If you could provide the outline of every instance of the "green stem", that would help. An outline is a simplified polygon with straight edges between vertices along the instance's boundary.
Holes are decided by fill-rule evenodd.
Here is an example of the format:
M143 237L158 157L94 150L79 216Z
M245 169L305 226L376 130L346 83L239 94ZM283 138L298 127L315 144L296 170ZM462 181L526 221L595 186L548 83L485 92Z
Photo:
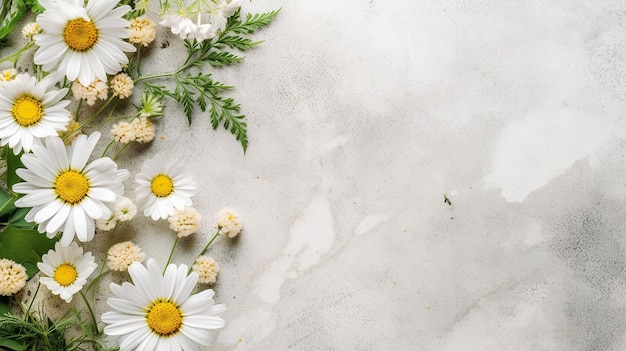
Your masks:
M88 300L82 291L79 292L79 293L83 299L88 309L93 325L93 329L94 335L99 336L100 334L98 328L97 322L94 311L93 310ZM94 350L96 346L94 342Z
M197 256L195 260L192 262L191 266L196 262L199 257L205 254L210 246L214 241L220 234L220 228L219 226L217 230L215 233L209 242L208 242ZM188 273L190 273L192 269L190 266Z
M117 159L126 148L128 147L129 143L125 144L117 151L112 159L114 161L118 160Z
M35 300L41 285L40 281L34 294L26 312L24 315L25 318L29 317L30 311Z
M177 235L176 238L171 250L166 264L165 265L163 272L163 274L164 274L166 270L172 259L174 252L179 240L179 238Z
M1 59L0 58L0 63L2 62L9 61L13 62L13 64L14 68L15 68L20 57L29 49L35 45L34 41L29 41L25 46L16 52L8 56Z
M83 290L88 291L89 291L97 281L105 275L111 271L109 270L101 272L87 285L87 287ZM101 266L104 267L104 265Z
M100 158L105 157L105 156L109 149L113 144L115 141L113 138L108 144L103 152L101 156L102 157Z
M81 128L85 125L89 124L92 121L103 112L108 105L112 102L115 97L115 95L110 96L107 101L91 116L83 123L81 124Z
M83 101L83 99L79 99L78 101L78 105L75 112L75 121L78 121L79 116Z
M174 72L159 74L143 76L136 79L134 83L152 79L168 77L174 76L180 72L180 70Z
M111 96L103 105L99 110L92 115L85 121L82 123L80 123L78 128L67 134L63 137L63 140L66 140L75 134L81 131L83 127L87 125L93 121L110 103L114 98L116 96ZM78 116L75 117L78 119Z
M140 76L141 74L141 69L140 65L141 61L140 56L141 58L141 53L142 45L138 45L137 50L135 57L137 64L136 62L137 72Z

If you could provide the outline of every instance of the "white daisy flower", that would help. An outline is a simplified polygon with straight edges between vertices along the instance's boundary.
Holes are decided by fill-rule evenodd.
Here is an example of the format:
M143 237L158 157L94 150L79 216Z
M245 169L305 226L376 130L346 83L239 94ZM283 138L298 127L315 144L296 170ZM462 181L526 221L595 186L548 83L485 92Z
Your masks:
M106 300L112 310L102 314L101 319L106 325L103 332L110 336L119 336L120 351L133 350L200 350L212 343L214 338L210 330L222 328L225 323L219 316L226 311L225 305L214 305L214 291L209 289L193 295L191 293L198 280L198 275L194 273L187 274L188 266L170 264L163 275L159 266L153 259L149 259L146 267L137 262L133 263L128 270L133 283L111 284L110 288L115 296Z
M160 219L165 219L174 212L174 209L183 210L185 206L191 206L192 202L191 197L196 193L196 184L190 175L184 171L184 164L179 161L167 162L158 155L152 159L145 162L135 180L138 185L135 191L137 204L140 209L144 211L144 216L149 216L154 220Z
M71 102L63 99L69 89L53 90L48 82L37 82L36 78L26 74L18 74L14 79L0 85L0 145L4 146L8 144L16 155L22 151L29 152L35 144L40 144L39 139L54 135L65 129L70 120L70 112L64 108Z
M129 176L128 170L118 170L116 163L107 157L87 162L100 137L100 132L95 132L88 137L81 134L71 145L66 146L58 136L46 138L45 145L34 145L32 153L24 154L21 159L25 167L16 171L19 177L25 181L14 185L13 191L25 195L14 203L19 207L33 207L26 215L25 220L39 224L39 231L47 233L48 237L54 237L58 231L63 231L60 243L64 246L68 246L76 235L81 242L89 241L94 237L96 219L109 218L112 213L107 204L115 202L123 192L122 181Z
M58 295L67 302L71 302L73 295L79 291L87 281L87 279L93 272L97 266L94 258L90 252L83 254L83 250L76 242L72 242L70 246L63 246L60 242L56 242L54 250L50 250L42 256L42 262L37 263L37 267L46 276L40 278L40 282L45 285L53 294Z
M78 79L82 85L87 86L96 78L107 82L107 74L115 74L121 70L123 64L128 64L128 58L124 52L135 52L135 47L122 39L129 37L129 21L121 17L132 9L127 5L116 7L118 0L89 0L85 7L83 0L40 0L39 2L47 10L42 14L37 16L37 22L44 32L34 36L35 42L39 47L34 56L34 64L41 65L46 72L57 69L65 74L70 81Z

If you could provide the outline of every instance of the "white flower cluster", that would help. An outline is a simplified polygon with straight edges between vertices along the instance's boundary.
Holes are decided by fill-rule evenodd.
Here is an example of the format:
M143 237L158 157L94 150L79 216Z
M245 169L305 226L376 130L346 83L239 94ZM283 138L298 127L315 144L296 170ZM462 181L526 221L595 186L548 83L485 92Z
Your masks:
M204 284L211 284L216 282L217 276L219 272L219 267L216 262L212 258L205 256L201 256L197 258L192 267L192 271L198 274L199 278L198 282Z
M141 263L145 260L146 256L140 247L136 246L130 240L113 245L107 252L107 266L114 271L126 271L134 261Z
M106 100L108 96L108 87L105 81L96 78L87 85L86 86L79 82L80 81L75 81L72 85L72 92L75 99L80 100L85 100L89 106L93 106L96 102L96 100Z
M112 134L116 142L123 144L127 144L130 142L135 141L139 143L149 143L155 138L155 130L154 126L148 117L140 117L135 119L130 122L123 121L113 125L111 131Z
M132 220L137 213L137 208L133 201L125 197L120 196L118 200L114 203L111 209L111 215L106 218L96 220L96 227L101 230L106 231L114 229L118 222L123 222Z
M0 259L0 295L5 296L9 296L15 294L25 286L28 276L27 278L25 267L9 259Z
M242 229L241 221L238 214L235 210L228 208L224 208L217 212L216 217L216 221L219 233L223 235L227 235L228 237L233 238L239 234Z
M129 42L134 44L138 44L146 47L153 42L156 36L156 31L154 22L144 17L138 17L131 20L130 25L130 31Z
M179 238L186 237L192 234L197 233L201 218L200 214L195 208L191 207L185 207L183 210L175 209L173 214L170 215L167 220L170 224L170 229L174 230L177 234Z
M198 7L195 1L191 6L184 0L172 1L174 5L167 14L163 16L162 21L158 23L171 29L172 33L178 35L183 39L187 39L201 41L215 37L218 31L224 29L228 19L239 9L241 0L219 0L206 2L202 2L203 6ZM203 15L207 17L203 19Z

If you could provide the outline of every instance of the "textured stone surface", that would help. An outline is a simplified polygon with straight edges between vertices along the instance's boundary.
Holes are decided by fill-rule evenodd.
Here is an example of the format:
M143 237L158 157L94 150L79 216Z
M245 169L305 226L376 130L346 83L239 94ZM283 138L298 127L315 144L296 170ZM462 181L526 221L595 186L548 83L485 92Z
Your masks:
M623 1L505 1L257 0L243 4L247 13L283 8L275 23L255 35L265 43L249 52L243 64L215 70L217 80L238 86L232 93L248 118L250 145L246 156L228 131L211 132L208 120L199 115L189 129L181 111L173 102L157 127L160 138L147 148L132 148L119 163L135 174L143 160L157 154L186 161L200 188L194 203L204 216L202 234L183 240L173 262L188 263L212 234L213 214L225 205L239 210L245 230L234 242L221 237L209 252L222 268L215 287L217 301L228 305L227 326L218 334L214 350L622 350L626 345L626 254L624 133L626 42ZM97 252L119 241L131 239L163 264L174 238L165 223L140 218L110 234L101 234L87 248ZM182 42L161 28L156 44L149 52L144 74L163 70L183 59ZM105 299L110 293L103 283L98 296Z

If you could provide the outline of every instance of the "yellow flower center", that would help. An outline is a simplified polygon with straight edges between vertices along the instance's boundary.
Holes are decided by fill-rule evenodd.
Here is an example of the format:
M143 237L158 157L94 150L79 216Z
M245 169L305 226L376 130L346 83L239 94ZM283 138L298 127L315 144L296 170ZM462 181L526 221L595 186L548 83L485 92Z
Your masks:
M54 277L55 281L62 286L66 287L74 283L76 279L78 274L76 269L71 265L66 263L61 265L55 270Z
M165 197L169 195L173 192L174 187L173 182L170 177L160 174L153 178L151 185L151 189L154 195L158 197Z
M89 182L86 176L81 173L71 170L63 172L58 176L54 185L55 192L59 198L70 204L75 204L81 201L87 194L90 188Z
M176 334L180 329L182 322L182 315L180 310L172 303L168 301L161 301L154 304L150 309L147 316L147 323L153 332L161 336L170 336Z
M42 105L40 101L30 96L22 96L14 102L11 112L16 122L22 126L26 127L34 124L38 122L42 119L43 115L43 109Z
M76 51L82 52L90 49L97 43L99 36L98 30L93 22L94 21L86 21L81 18L77 18L68 22L63 31L63 37L66 44L71 48Z

